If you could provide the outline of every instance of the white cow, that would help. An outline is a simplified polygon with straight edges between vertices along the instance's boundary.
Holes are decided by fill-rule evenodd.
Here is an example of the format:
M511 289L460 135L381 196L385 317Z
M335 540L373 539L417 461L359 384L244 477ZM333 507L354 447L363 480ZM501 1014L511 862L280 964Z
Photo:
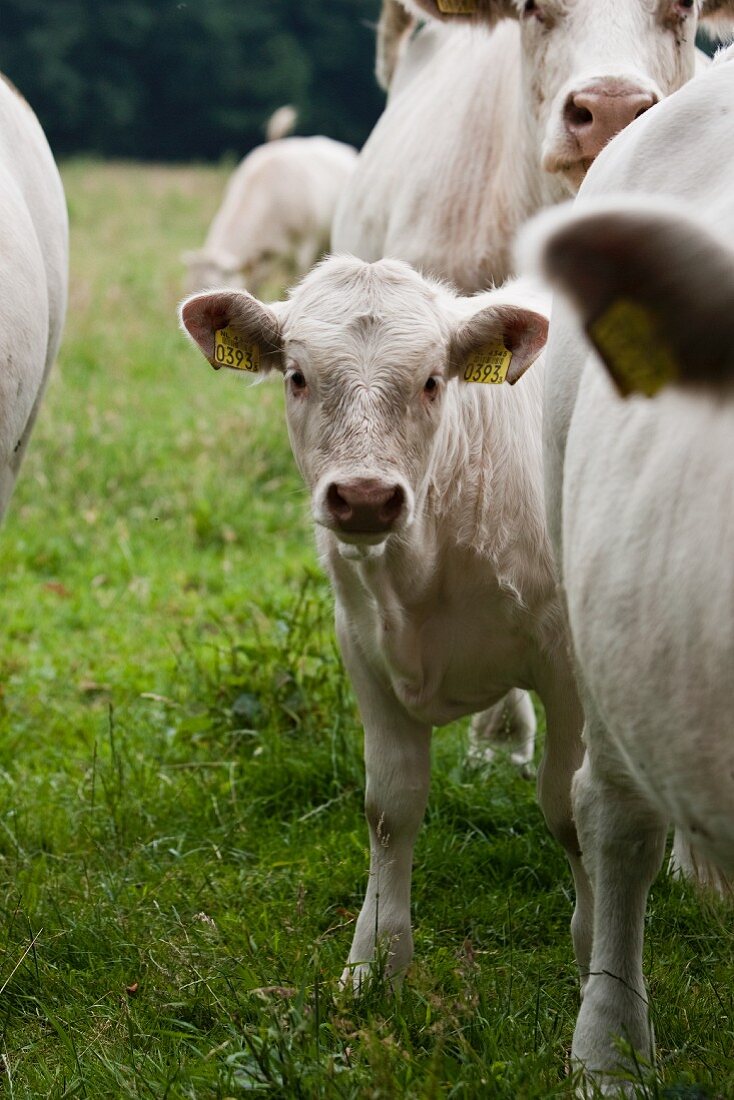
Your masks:
M401 258L427 273L450 279L466 293L503 281L512 270L511 248L515 232L531 214L574 193L595 156L622 127L690 79L696 66L695 33L702 19L714 20L722 3L712 0L482 0L406 0L405 6L416 14L433 17L430 24L408 39L394 0L385 0L377 60L384 80L396 65L387 107L364 148L338 208L333 230L333 247L370 261L385 256ZM449 23L476 22L485 27L445 27L433 21L439 17Z
M673 821L692 850L725 874L734 873L734 558L734 48L726 57L617 139L588 175L573 211L546 215L544 267L575 304L554 303L546 378L548 506L583 692L588 755L574 782L574 814L594 894L594 925L591 967L573 1041L573 1056L607 1092L617 1091L613 1073L626 1067L613 1042L620 1035L649 1057L652 1044L642 966L643 926L647 892L662 862L668 825Z
M360 983L374 958L377 938L387 947L389 973L401 973L411 960L410 887L413 849L428 797L431 728L480 710L524 698L517 688L535 688L546 707L548 734L538 781L540 803L551 831L565 848L577 883L577 911L572 928L580 967L588 967L590 900L570 813L570 780L581 759L581 716L556 589L543 509L540 426L542 371L538 366L514 386L469 384L463 378L501 378L509 360L508 380L514 384L541 351L546 333L545 300L529 287L518 284L466 299L395 260L368 264L350 257L331 259L312 271L285 302L265 306L246 293L221 290L187 299L182 308L182 323L212 365L253 365L284 374L288 427L293 453L310 492L320 555L334 587L338 641L358 700L365 731L366 813L370 831L371 869L366 899L358 920L344 980Z
M183 260L188 269L187 285L190 292L214 285L225 285L258 291L269 281L287 276L294 278L306 272L329 247L332 221L338 200L355 166L357 153L353 147L326 137L287 137L269 141L251 151L242 161L229 180L221 206L212 222L202 249L184 253ZM290 108L281 108L269 122L270 134L279 115L292 123L296 117Z
M41 127L27 103L9 82L0 76L0 286L0 519L5 512L39 407L45 383L60 343L66 306L68 274L68 227L64 194L59 175Z

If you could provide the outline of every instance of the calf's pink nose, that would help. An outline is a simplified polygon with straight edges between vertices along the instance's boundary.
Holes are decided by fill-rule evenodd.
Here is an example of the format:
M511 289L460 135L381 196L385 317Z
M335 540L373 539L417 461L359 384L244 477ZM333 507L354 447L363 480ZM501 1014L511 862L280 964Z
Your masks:
M576 140L583 158L594 159L612 138L656 103L658 98L653 92L628 85L600 85L591 85L569 95L564 111L565 128Z
M329 485L326 495L326 505L331 516L341 530L352 533L377 534L389 531L402 512L405 501L404 491L400 486L373 479L363 478L342 482L334 482Z

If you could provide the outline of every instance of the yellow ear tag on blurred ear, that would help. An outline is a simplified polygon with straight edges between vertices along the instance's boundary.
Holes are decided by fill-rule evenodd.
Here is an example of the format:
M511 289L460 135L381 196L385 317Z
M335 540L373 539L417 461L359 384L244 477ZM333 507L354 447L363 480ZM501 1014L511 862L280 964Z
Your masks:
M441 13L452 14L474 14L477 12L478 4L477 0L437 0L438 8Z
M472 383L493 384L500 384L505 382L507 374L512 358L512 352L500 344L487 346L471 353L466 360L463 376L464 381Z
M260 353L258 345L247 343L230 325L215 331L214 336L214 360L212 364L216 370L223 366L236 370L258 373L260 368Z
M618 299L598 318L588 326L589 335L606 364L623 397L635 392L651 397L666 385L679 377L679 369L674 355L661 339L654 314L647 307L628 299Z

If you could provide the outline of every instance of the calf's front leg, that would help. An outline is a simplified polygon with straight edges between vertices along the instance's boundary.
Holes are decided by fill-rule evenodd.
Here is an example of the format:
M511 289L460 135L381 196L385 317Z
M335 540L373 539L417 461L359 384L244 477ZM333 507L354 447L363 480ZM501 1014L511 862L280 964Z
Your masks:
M342 984L357 988L372 975L376 956L381 953L386 973L391 976L403 973L411 960L413 952L410 910L412 860L415 842L424 814L429 791L431 727L417 722L408 716L388 689L359 664L353 655L345 658L357 696L364 726L366 778L365 808L370 838L370 867L366 895L357 923L347 965L342 975Z

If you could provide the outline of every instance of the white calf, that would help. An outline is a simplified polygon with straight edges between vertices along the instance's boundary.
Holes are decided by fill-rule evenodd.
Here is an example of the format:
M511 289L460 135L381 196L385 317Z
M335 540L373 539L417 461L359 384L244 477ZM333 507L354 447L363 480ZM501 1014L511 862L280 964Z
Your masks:
M350 146L325 137L291 137L271 141L251 151L241 162L228 183L222 204L211 225L202 249L184 254L183 259L188 269L187 284L190 292L215 285L249 288L256 291L268 281L288 276L294 278L306 272L329 247L331 226L338 199L356 163L357 151Z
M667 101L615 142L591 170L573 211L547 216L544 264L552 279L568 293L576 309L555 303L549 343L546 401L548 429L548 501L583 694L588 755L574 782L574 813L595 899L592 963L573 1041L573 1056L606 1091L616 1092L614 1072L624 1067L613 1042L619 1035L648 1056L652 1045L642 967L643 924L648 890L661 864L668 824L673 821L690 847L726 874L734 872L734 560L734 161L734 53ZM598 195L642 192L601 202Z
M540 432L542 369L523 374L543 348L546 330L545 302L535 291L519 284L467 299L394 260L369 264L350 258L335 258L313 270L285 302L266 306L245 293L221 291L189 298L182 307L182 323L210 362L284 373L288 428L295 459L310 491L320 554L334 587L338 641L358 699L365 731L366 805L371 847L371 874L344 976L358 984L374 959L377 939L387 947L389 972L402 972L411 960L410 884L413 849L428 797L431 727L499 704L515 688L534 688L546 705L548 736L538 782L540 803L551 831L566 849L578 887L574 937L580 967L588 967L590 900L570 813L570 778L581 759L581 715L567 650L543 516ZM517 386L472 384L505 379Z
M64 195L58 171L39 123L27 103L9 83L0 77L0 286L0 519L6 509L37 413L48 373L58 350L65 315L68 274L68 229Z
M394 0L385 0L377 56L384 79L395 68L388 105L364 148L338 208L334 224L333 247L371 261L386 256L403 259L427 273L450 279L467 293L501 281L512 271L511 248L516 229L533 213L574 193L593 159L617 132L693 76L696 64L695 35L701 19L714 20L724 5L713 0L486 0L415 0L404 5L416 14L431 16L431 23L408 40ZM434 22L439 18L449 23L476 22L482 27L446 27Z

